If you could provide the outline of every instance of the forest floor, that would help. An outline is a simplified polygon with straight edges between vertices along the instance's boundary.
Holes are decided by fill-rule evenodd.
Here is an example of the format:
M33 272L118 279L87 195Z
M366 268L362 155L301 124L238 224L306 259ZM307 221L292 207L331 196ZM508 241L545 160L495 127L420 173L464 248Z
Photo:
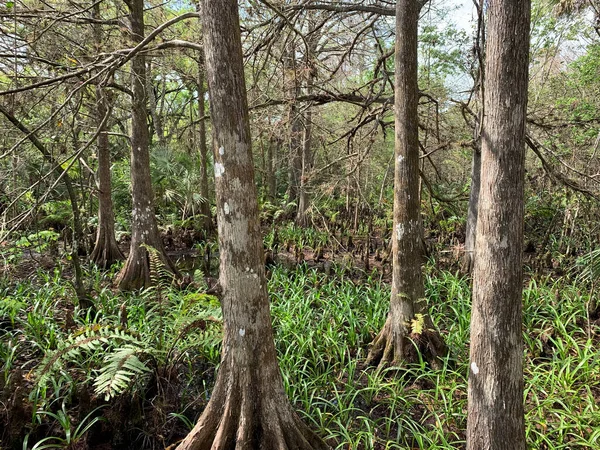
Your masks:
M183 291L159 285L133 295L116 292L111 284L115 272L102 273L90 268L86 276L97 307L95 312L81 310L74 304L68 262L54 256L36 254L15 264L0 279L0 448L143 449L165 449L186 435L209 399L220 352L220 307L217 298L200 293L207 286L202 278ZM335 449L461 449L465 443L470 303L469 278L457 274L455 262L440 264L430 260L426 266L426 296L433 319L451 350L440 369L430 368L424 363L382 372L364 365L369 343L383 325L389 304L389 270L385 270L384 258L372 251L366 271L364 246L358 241L353 249L332 253L325 251L315 259L315 250L282 247L269 266L269 290L279 359L288 395L303 417ZM589 288L565 276L530 274L524 290L525 388L527 440L531 449L600 449L600 310ZM192 275L195 267L187 252L178 252Z

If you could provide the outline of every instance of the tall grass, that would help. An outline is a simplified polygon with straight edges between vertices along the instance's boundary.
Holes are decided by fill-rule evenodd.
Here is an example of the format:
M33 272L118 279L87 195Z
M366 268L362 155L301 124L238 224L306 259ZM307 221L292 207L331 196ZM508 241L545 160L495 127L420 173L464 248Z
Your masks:
M334 449L459 449L465 446L470 300L469 279L430 266L426 280L426 299L435 323L450 348L450 355L438 370L423 363L412 365L401 371L387 372L364 366L369 343L384 323L389 305L389 286L372 277L356 281L346 276L342 267L326 275L301 265L292 271L276 267L268 284L278 354L285 387L295 407ZM169 291L164 293L167 314L159 320L151 292L126 297L105 287L107 282L96 272L96 313L91 314L74 307L72 287L58 274L39 274L28 282L0 285L0 382L9 387L18 372L25 374L33 413L28 429L59 429L59 424L46 423L62 411L84 417L101 404L107 405L100 414L115 413L126 398L146 398L146 408L161 408L160 414L152 415L153 427L145 427L145 441L136 448L158 448L164 443L155 436L166 430L193 425L211 391L212 374L219 361L219 345L212 344L197 333L178 337L178 331L201 315L219 314L216 305L198 293ZM553 279L530 280L524 291L524 339L526 426L528 446L535 449L600 449L600 368L598 352L598 314L590 309L591 301L588 289L566 279ZM153 349L153 358L177 362L175 384L161 384L178 390L177 397L186 401L168 402L151 392L152 383L131 383L131 388L105 403L101 398L91 403L88 411L79 411L76 399L85 385L93 392L92 380L102 366L102 351L70 360L45 389L32 389L31 376L46 354L57 350L70 333L96 326L124 326L123 303L127 313L126 327ZM168 376L155 361L155 378ZM32 434L29 445L36 443Z

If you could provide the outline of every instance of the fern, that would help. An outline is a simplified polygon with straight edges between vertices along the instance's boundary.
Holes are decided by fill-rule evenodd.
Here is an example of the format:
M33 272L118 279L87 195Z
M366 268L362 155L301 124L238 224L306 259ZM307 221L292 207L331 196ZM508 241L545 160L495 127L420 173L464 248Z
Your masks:
M423 314L417 313L416 315L415 313L415 318L411 320L411 328L412 334L414 334L419 335L423 333L425 326L425 317Z
M127 342L134 344L141 345L140 341L127 330L116 327L96 325L79 331L67 338L63 346L55 351L48 354L41 363L37 372L38 385L42 387L46 385L51 374L57 369L57 365L70 359L81 357L83 352L92 353L97 351L106 346L110 345L114 342Z
M94 384L96 393L104 396L107 401L111 398L124 392L130 387L133 379L151 371L137 356L147 354L147 349L141 348L131 345L127 345L116 349L104 358L105 365L100 370L100 375L95 379Z

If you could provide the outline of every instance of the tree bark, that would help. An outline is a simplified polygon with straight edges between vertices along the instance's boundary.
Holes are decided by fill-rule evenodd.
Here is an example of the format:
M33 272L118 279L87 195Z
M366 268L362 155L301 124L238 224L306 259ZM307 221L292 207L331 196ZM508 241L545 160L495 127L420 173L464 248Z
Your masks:
M422 225L420 215L418 118L417 40L419 5L418 0L398 0L396 4L395 97L395 168L392 246L393 264L392 289L389 314L384 327L371 345L367 363L383 366L396 365L419 360L416 349L423 353L422 357L435 366L439 365L439 357L446 353L446 348L439 336L433 329L433 325L427 315L424 304L424 282L421 268L424 253ZM423 329L421 333L414 333L410 322L421 317Z
M267 148L266 163L266 181L268 192L268 197L270 202L275 203L277 196L277 185L275 165L275 159L279 153L280 141L278 138L273 137L268 140Z
M164 134L164 130L161 116L159 112L154 89L154 80L152 74L152 66L151 61L148 61L146 69L147 74L146 83L146 90L148 102L148 105L154 128L154 131L157 137L159 145L162 149L167 149L167 142ZM150 136L149 141L150 143Z
M479 100L481 106L478 112L476 121L474 125L473 136L474 143L473 150L470 193L465 233L465 239L464 254L462 264L462 271L468 274L472 273L475 257L476 232L481 178L481 129L484 113L483 103L485 90L483 85L485 78L483 51L486 36L483 4L483 0L481 2L475 1L478 15L477 32L477 36L474 48L479 64L475 79Z
M252 154L237 0L201 0L202 14L213 134L217 212L220 252L220 283L223 290L222 301L224 332L221 363L214 390L209 403L193 430L180 445L178 449L325 449L325 445L300 419L293 410L286 396L276 357L268 300Z
M103 127L97 139L97 145L98 169L97 173L98 187L98 200L99 204L98 213L98 226L94 248L90 256L90 260L99 267L103 269L107 269L116 262L124 259L124 255L118 246L115 236L115 222L112 198L109 139L106 133L106 125L102 125L104 116L108 113L108 106L106 97L103 88L99 86L96 89L98 124Z
M95 244L89 259L100 268L107 269L117 261L124 259L124 255L119 248L115 236L114 224L115 222L112 198L109 139L106 133L108 127L104 118L110 108L103 88L99 84L96 88L97 120L98 126L102 127L97 139L97 146L98 168L97 174L98 188L98 226ZM100 52L102 45L102 25L98 23L94 25L94 36L97 52ZM93 9L93 18L100 20L100 3L96 2Z
M286 49L284 56L284 70L285 94L289 103L288 118L289 135L288 142L288 150L289 154L288 167L288 186L287 191L288 201L298 203L299 199L299 191L302 166L302 143L303 129L301 119L301 114L298 107L297 99L300 95L300 88L296 66L295 45L293 41L289 43L290 48Z
M205 122L206 110L205 98L206 94L205 79L205 68L203 64L204 55L201 55L201 59L198 62L198 76L197 80L199 125L198 129L199 145L199 152L201 168L200 175L200 194L203 199L200 207L200 211L202 218L203 227L207 234L213 231L210 203L210 198L208 178L208 166L209 158L207 142L206 121Z
M470 368L468 396L467 448L471 450L522 450L526 449L523 405L522 266L524 190L525 124L527 100L529 52L530 0L495 0L488 3L488 34L486 46L485 115L483 120L481 182L476 242L476 256L473 275L473 308L471 322Z
M462 268L463 272L468 273L472 272L475 256L476 231L478 212L479 197L481 173L481 154L480 141L478 138L475 142L473 150L471 178L470 195L468 207L464 253Z
M154 197L150 172L149 141L149 134L147 120L146 71L145 56L141 53L132 58L131 68L132 76L132 93L131 168L132 194L132 236L128 258L116 281L121 290L133 290L148 286L150 282L150 267L147 246L154 248L166 268L178 276L179 274L174 265L165 253L162 241L159 234L154 208ZM144 35L143 0L127 0L127 4L130 10L131 38L134 44L141 42Z
M311 105L308 103L303 119L304 125L301 152L301 169L299 182L298 205L295 222L299 227L306 227L308 224L308 218L306 214L310 200L308 190L308 182L313 165L312 142L312 112ZM305 94L309 97L313 92L313 85L316 73L315 59L320 35L316 30L316 26L314 20L309 23L309 32L306 62L306 69L308 73L306 81ZM309 21L314 18L309 14Z

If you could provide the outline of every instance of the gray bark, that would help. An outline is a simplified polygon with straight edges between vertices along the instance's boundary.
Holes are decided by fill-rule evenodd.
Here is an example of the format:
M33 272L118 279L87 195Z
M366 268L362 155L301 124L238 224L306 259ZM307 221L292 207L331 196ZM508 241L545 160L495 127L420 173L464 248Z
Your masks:
M119 248L115 236L115 219L112 198L109 137L106 133L108 127L105 124L104 118L109 110L108 100L102 86L98 85L96 89L97 119L98 126L102 127L97 139L97 148L98 168L97 172L98 194L98 226L95 244L90 256L90 260L99 267L106 269L117 261L124 259L124 255ZM102 48L102 24L94 24L94 37L97 52ZM100 19L100 3L95 3L92 14L95 19Z
M154 196L150 171L149 140L149 133L147 121L146 69L144 53L140 53L132 58L131 67L132 91L131 160L132 202L133 206L132 217L132 236L128 258L116 281L120 289L125 290L137 289L150 285L150 267L147 246L154 248L165 267L176 275L179 275L175 267L166 254L159 233L154 208ZM141 42L144 35L143 0L126 0L130 10L130 35L134 44Z
M199 152L201 168L200 175L200 194L204 200L201 204L200 208L200 212L202 216L203 228L209 234L213 229L210 204L210 198L208 174L209 155L208 151L207 140L206 123L205 119L206 113L206 105L205 101L206 91L205 68L203 65L204 56L202 54L198 64L198 76L197 80L198 98L198 112L200 121L198 126L199 148Z
M468 393L467 449L472 450L525 450L523 394L522 286L523 279L522 264L524 193L525 124L527 101L529 50L530 0L495 0L488 3L488 34L486 46L485 112L482 131L481 182L476 242L476 256L473 274L473 306L471 322L470 365Z
M277 362L268 299L253 163L237 1L233 0L201 0L201 4L212 122L218 231L220 248L220 279L224 328L221 363L214 390L208 405L193 430L179 446L179 450L198 449L325 449L325 445L300 419L293 410L286 395Z
M446 350L438 335L432 330L433 326L427 316L423 302L424 292L424 283L421 266L423 261L423 233L420 215L418 117L417 37L419 10L419 3L415 0L399 0L396 4L395 95L395 167L392 248L393 264L392 291L388 318L382 330L372 343L368 358L369 363L400 365L417 359L413 344L409 339L411 332L410 323L419 313L424 316L424 331L420 339L430 342L424 346L430 354L422 355L433 364L438 365L438 359Z

